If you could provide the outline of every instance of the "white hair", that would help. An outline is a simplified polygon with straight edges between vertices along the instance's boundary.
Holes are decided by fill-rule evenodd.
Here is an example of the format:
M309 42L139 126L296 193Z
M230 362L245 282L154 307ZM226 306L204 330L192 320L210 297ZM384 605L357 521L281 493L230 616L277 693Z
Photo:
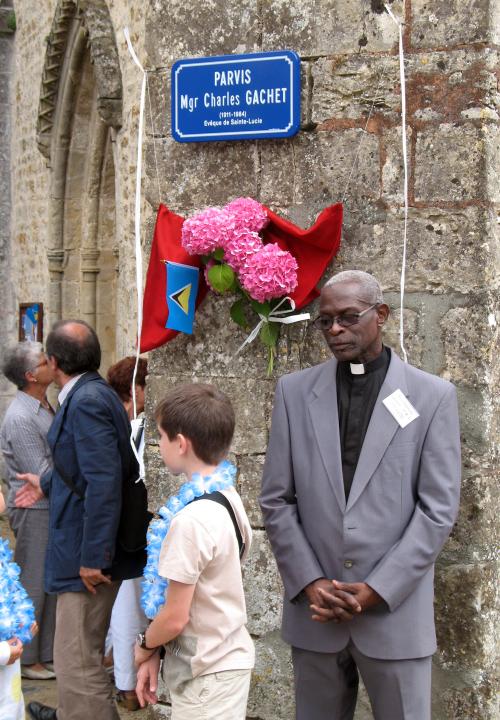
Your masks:
M22 390L27 384L25 373L35 369L43 352L43 346L40 342L23 341L12 347L6 351L2 365L2 372L17 388Z
M382 290L380 284L376 278L372 275L363 271L357 270L347 270L339 273L330 278L326 283L324 287L329 287L341 283L356 283L362 291L363 296L370 304L380 304L384 302Z

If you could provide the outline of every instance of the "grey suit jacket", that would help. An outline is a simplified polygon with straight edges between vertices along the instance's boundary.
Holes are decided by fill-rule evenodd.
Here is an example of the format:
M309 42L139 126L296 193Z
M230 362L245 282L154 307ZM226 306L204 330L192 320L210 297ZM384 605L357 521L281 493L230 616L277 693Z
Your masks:
M451 383L406 364L393 351L387 374L377 399L363 444L347 505L343 487L336 389L336 359L281 378L277 386L260 502L265 525L285 587L282 633L285 641L297 647L322 652L337 652L348 644L350 637L364 655L382 659L425 658L436 650L433 608L434 563L454 523L458 509L460 478L460 444L456 393ZM314 622L302 588L322 576L348 582L366 582L384 598L383 603L342 624ZM399 388L419 413L419 417L402 429L381 401Z

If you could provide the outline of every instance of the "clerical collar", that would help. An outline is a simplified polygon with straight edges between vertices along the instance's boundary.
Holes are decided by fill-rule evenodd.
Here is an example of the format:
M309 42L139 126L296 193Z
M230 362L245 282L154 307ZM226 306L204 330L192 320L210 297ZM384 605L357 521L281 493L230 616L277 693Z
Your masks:
M343 365L349 368L349 374L353 376L358 376L368 374L383 368L387 364L389 355L388 349L384 346L382 351L379 356L367 363L354 363L344 362Z

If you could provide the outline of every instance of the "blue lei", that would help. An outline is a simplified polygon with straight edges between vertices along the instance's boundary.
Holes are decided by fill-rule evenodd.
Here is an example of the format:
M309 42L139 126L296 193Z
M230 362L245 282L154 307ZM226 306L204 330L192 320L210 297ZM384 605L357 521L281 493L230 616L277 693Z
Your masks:
M159 511L160 518L151 522L147 534L147 561L144 571L144 579L142 583L142 589L141 606L148 618L153 620L165 602L165 595L168 585L168 580L158 575L160 550L169 530L173 517L196 498L206 493L224 490L234 485L236 473L235 465L224 459L217 467L213 474L203 477L198 473L193 474L191 481L182 485L178 493L170 497L166 504L161 507Z
M25 644L32 639L30 628L35 620L35 613L33 604L25 590L22 586L19 579L21 571L19 566L12 560L13 554L7 540L0 538L0 641L6 641L15 636Z

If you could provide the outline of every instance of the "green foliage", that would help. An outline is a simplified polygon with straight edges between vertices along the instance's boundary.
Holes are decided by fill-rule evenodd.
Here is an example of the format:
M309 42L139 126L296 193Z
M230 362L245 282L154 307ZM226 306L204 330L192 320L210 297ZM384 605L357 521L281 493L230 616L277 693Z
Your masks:
M214 255L215 259L219 261L223 261L224 257L224 250L221 248L217 248L214 253Z
M222 294L234 288L235 286L236 277L234 271L226 264L218 264L211 267L208 271L208 281L215 291Z
M259 334L260 339L262 343L268 347L275 348L279 335L279 324L272 322L265 322L262 327Z
M244 298L241 298L234 302L230 309L230 313L232 320L244 329L248 329L248 324L246 319L244 310L245 304Z

